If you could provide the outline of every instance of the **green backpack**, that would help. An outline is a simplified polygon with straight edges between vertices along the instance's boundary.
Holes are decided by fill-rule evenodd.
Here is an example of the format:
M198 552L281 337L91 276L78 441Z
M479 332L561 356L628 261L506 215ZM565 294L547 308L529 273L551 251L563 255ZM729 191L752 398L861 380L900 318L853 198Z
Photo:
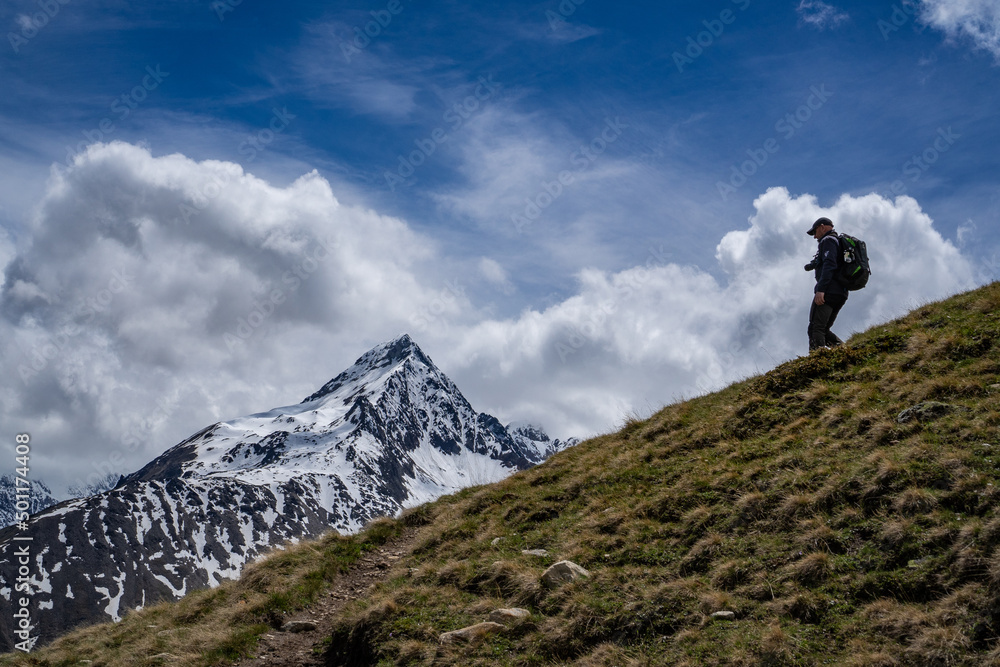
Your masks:
M871 273L867 251L865 242L855 237L845 234L838 234L840 249L840 255L838 259L838 272L837 279L840 284L850 291L860 290L866 286Z

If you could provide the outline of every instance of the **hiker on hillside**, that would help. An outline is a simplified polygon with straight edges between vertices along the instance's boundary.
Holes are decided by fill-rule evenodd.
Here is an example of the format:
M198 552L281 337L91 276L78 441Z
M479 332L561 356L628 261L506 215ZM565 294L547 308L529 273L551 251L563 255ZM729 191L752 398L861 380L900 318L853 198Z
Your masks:
M810 352L814 350L838 346L842 344L841 339L831 332L831 328L848 297L848 292L837 279L838 259L840 252L839 240L832 221L824 216L814 222L807 232L817 240L819 247L817 254L804 269L815 271L816 283L813 302L810 311L808 330Z

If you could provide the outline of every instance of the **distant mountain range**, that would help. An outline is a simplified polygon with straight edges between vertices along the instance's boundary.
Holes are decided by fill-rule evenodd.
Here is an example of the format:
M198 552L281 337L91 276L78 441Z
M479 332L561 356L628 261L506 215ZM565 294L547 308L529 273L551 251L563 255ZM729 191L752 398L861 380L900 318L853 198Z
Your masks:
M20 489L17 485L15 477L11 475L1 475L0 480L0 529L13 524L17 513L16 506L19 490L28 495L28 513L33 514L41 511L57 503L57 499L53 497L50 489L42 481L31 479L28 488L22 484Z
M367 352L355 364L298 404L211 425L173 447L105 493L57 504L32 517L27 533L12 526L0 531L0 596L10 603L17 569L15 550L31 545L32 631L43 643L79 624L120 618L124 612L238 576L244 564L276 545L333 530L353 533L373 518L390 515L468 486L490 483L536 464L578 440L551 440L540 428L525 424L504 425L491 415L476 412L462 394L406 334ZM10 613L0 617L0 650L11 650L16 641ZM13 541L29 535L33 541Z

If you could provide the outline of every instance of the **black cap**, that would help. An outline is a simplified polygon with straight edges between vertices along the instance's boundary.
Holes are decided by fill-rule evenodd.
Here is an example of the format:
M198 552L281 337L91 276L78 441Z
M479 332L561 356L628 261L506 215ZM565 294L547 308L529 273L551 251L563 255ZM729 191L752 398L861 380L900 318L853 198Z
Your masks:
M818 226L823 225L828 225L832 227L834 226L832 221L825 217L819 217L813 224L807 232L808 235L813 236L815 235L815 232Z

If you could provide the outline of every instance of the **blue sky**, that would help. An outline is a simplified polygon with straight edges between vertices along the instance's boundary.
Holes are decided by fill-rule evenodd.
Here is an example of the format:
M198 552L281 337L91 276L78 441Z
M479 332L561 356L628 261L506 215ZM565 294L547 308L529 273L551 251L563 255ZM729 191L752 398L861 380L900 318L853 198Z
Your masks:
M8 0L0 8L5 37L0 47L0 265L6 266L0 306L5 334L3 419L49 443L38 455L47 478L72 483L57 460L110 460L125 473L207 423L300 400L375 343L408 330L479 408L509 419L537 420L558 436L606 431L622 418L708 389L804 352L810 241L802 232L820 212L873 238L886 276L844 311L845 334L893 317L909 305L997 279L998 270L1000 9L994 1L851 2L727 0L710 3L507 2L484 6L453 2L145 2ZM307 259L316 239L340 237L337 256L294 288L279 278ZM113 457L105 443L124 431L139 433L143 445ZM226 340L257 308L266 317L236 348ZM283 283L287 292L270 312L254 304ZM39 370L29 366L47 344L53 352ZM108 302L88 312L86 304L104 293ZM131 268L113 284L112 266ZM82 333L59 337L70 322Z

